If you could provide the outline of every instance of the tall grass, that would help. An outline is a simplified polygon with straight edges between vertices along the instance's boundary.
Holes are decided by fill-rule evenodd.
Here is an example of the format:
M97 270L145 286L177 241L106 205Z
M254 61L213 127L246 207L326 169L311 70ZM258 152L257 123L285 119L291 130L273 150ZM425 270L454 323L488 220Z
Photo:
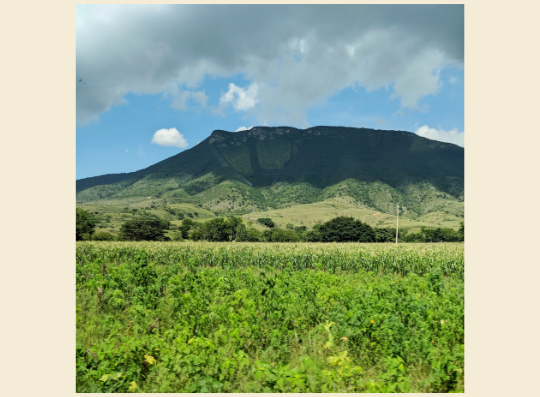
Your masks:
M77 264L98 260L105 263L114 263L131 262L143 249L151 262L162 265L191 262L194 266L218 266L228 268L251 267L263 268L267 266L277 269L282 269L288 266L295 270L316 269L334 272L353 272L362 270L385 274L395 274L406 275L410 273L421 275L438 271L446 276L454 275L463 278L464 274L464 245L460 243L430 244L404 244L396 246L393 244L345 243L233 243L187 242L78 242L76 252Z

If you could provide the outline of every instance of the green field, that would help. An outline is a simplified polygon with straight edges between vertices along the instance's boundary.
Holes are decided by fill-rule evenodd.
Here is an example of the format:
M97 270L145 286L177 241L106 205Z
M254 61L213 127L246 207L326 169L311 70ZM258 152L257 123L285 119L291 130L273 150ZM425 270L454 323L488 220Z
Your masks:
M117 234L122 223L131 219L143 211L169 221L174 225L178 226L182 223L177 217L170 214L164 208L170 208L182 213L188 218L198 221L204 221L218 216L239 215L245 220L246 225L252 226L259 230L266 229L255 222L259 218L271 218L275 223L277 227L283 228L288 224L295 226L305 226L309 229L317 223L325 222L337 216L351 216L373 227L396 227L396 215L378 211L360 204L356 204L346 197L339 198L335 198L316 203L295 205L290 207L253 212L215 212L203 207L188 203L174 203L165 199L146 199L132 198L119 200L111 199L79 204L78 207L95 213L98 217L98 230ZM410 213L400 215L400 221L399 225L401 230L416 233L423 227L431 228L446 227L458 229L464 218L464 207L462 202L440 199L433 204L433 212L418 216L414 216ZM229 202L224 200L217 205L225 204Z
M396 227L396 215L382 212L361 206L355 205L347 201L334 199L317 203L298 205L286 208L271 210L243 215L244 219L271 218L279 228L289 223L295 226L306 226L310 228L317 223L327 222L332 218L340 216L350 216L374 227ZM449 206L454 212L443 209L421 216L413 218L401 215L399 225L402 231L418 232L423 227L431 228L446 227L457 229L463 220L463 203Z
M464 392L464 244L406 244L224 243L166 242L162 243L78 242L76 253L77 335L76 362L77 369L76 392L454 392Z

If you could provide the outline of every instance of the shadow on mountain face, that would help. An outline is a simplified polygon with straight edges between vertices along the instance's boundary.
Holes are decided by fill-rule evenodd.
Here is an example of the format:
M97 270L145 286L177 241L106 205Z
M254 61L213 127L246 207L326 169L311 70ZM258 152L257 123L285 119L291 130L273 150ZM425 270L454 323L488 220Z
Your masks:
M250 130L231 133L226 131L217 130L197 146L137 172L122 174L113 174L77 180L77 193L98 186L106 187L115 194L141 181L150 181L159 190L160 183L173 180L179 189L188 186L200 178L206 178L206 182L191 190L192 195L226 180L238 180L254 188L268 187L278 182L294 183L307 183L318 188L323 189L349 179L370 183L381 182L401 191L408 185L420 183L429 183L441 191L456 196L464 195L464 149L456 145L430 140L409 132L336 127L316 127L303 130L289 127L255 127ZM205 177L212 173L212 178Z

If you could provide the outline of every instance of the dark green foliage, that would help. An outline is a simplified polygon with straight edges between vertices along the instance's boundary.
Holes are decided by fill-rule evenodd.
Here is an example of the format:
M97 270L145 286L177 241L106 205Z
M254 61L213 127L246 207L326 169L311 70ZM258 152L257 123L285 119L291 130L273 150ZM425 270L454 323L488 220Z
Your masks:
M326 242L374 242L376 238L374 230L368 225L351 217L345 217L337 217L321 225L318 231L319 241Z
M298 242L301 240L297 233L292 230L285 229L285 230L277 228L274 228L271 235L271 241L274 242Z
M464 222L461 222L459 230L460 238L461 236L461 241L464 241L465 237L464 236L465 231L464 228Z
M198 224L192 234L192 239L195 241L201 240L210 241L232 241L240 238L243 242L246 237L246 227L242 223L241 218L235 217L231 217L227 219L223 218L217 218Z
M375 234L375 242L395 242L396 236L396 230L392 228L374 228Z
M121 240L136 241L165 241L168 239L165 235L165 231L169 229L169 222L159 219L155 219L147 217L142 217L130 220L121 225L120 236Z
M275 227L275 225L271 218L258 218L258 223L267 227L271 228Z
M237 238L236 241L243 242L258 242L262 241L262 235L259 231L252 227L248 227L250 228L247 228L245 233L241 233Z
M181 237L184 239L188 239L189 235L189 231L192 229L195 224L195 222L193 220L189 219L185 219L182 221L182 225L178 228L181 234Z
M318 231L319 230L311 230L307 232L305 236L305 241L308 242L318 242L320 241L320 237Z
M308 242L317 242L321 241L319 231L322 224L318 222L314 225L313 224L312 230L308 231L305 235L305 240Z
M430 229L422 227L420 232L415 234L404 234L401 238L403 242L427 242L431 243L438 242L456 242L463 241L463 236L460 231L457 231L451 228L442 228Z
M263 230L263 231L261 234L261 241L270 242L272 241L272 235L273 231L270 229L265 229L267 230Z
M76 208L76 240L79 241L85 239L89 239L94 232L97 222L96 218L92 214L87 211L80 208Z

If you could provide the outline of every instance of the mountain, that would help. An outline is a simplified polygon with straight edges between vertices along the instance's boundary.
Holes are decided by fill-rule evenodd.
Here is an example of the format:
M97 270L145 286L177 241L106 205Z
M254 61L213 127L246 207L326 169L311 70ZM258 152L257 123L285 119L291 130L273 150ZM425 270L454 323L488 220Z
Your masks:
M464 192L464 148L455 145L427 139L410 132L377 130L360 128L322 126L304 129L288 127L255 127L247 131L231 132L217 130L196 146L140 171L122 174L113 174L81 179L76 182L77 200L79 204L108 201L151 202L162 200L169 204L189 203L217 213L262 211L320 202L330 200L346 202L353 206L394 214L396 203L400 202L405 216L413 218L451 207L454 216L462 217Z

